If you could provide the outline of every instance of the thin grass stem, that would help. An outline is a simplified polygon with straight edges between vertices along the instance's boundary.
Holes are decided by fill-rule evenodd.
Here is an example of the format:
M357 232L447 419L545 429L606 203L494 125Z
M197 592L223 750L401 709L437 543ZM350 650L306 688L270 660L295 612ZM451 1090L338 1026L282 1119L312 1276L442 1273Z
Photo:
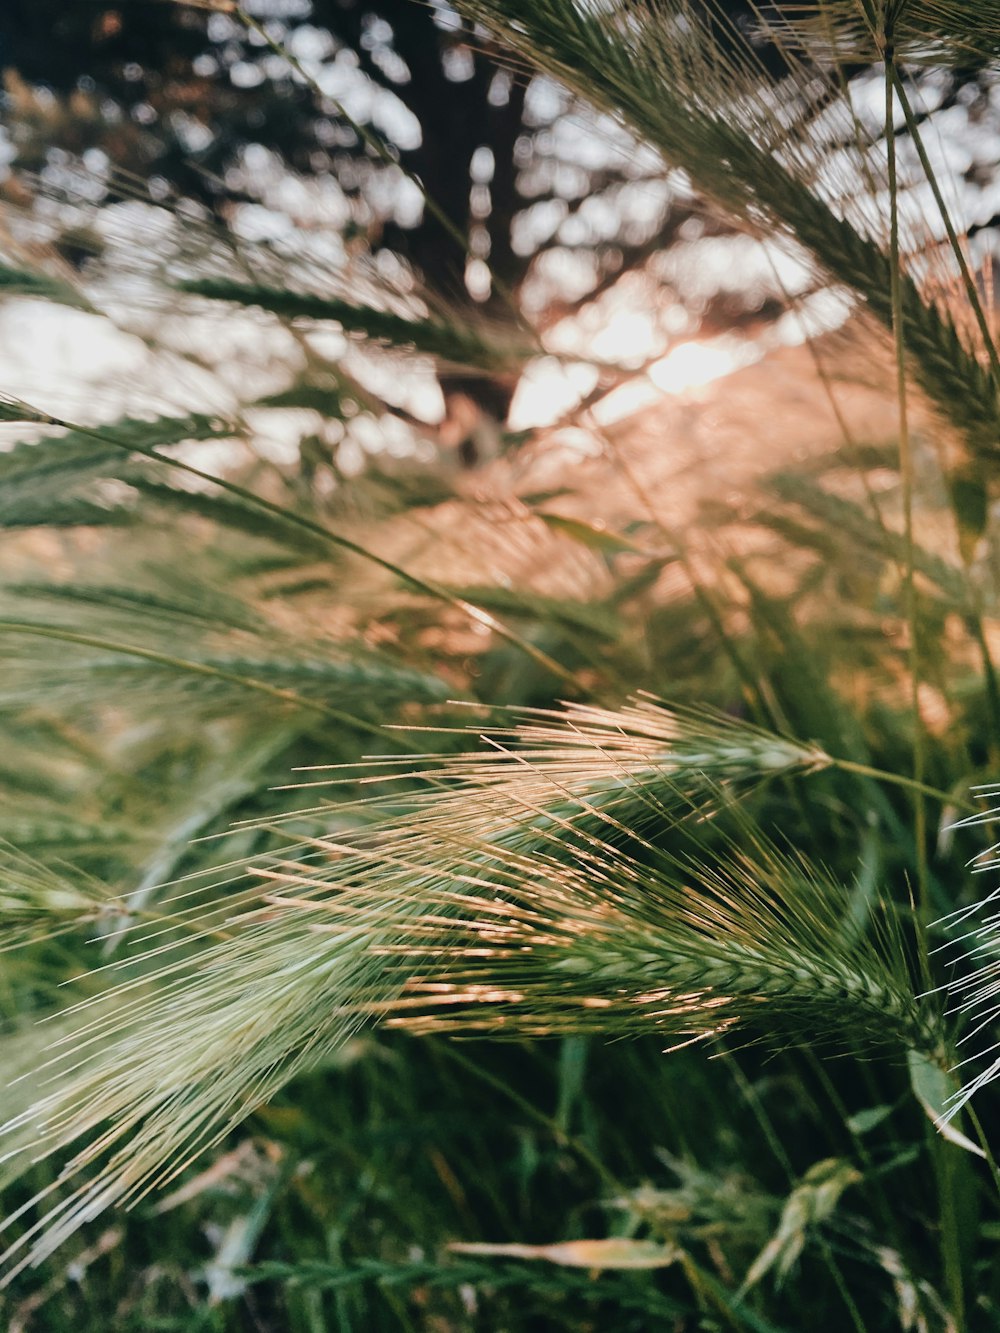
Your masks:
M906 125L948 236L949 244L957 262L971 309L976 319L990 364L995 392L1000 393L1000 357L981 302L977 288L940 187L939 181L928 156L919 127L897 66L893 62L887 66L889 79L902 109Z
M972 813L978 812L979 808L969 800L922 782L918 782L915 778L845 759L831 757L830 765L835 768L906 789L918 796L926 796L956 808Z
M889 258L893 331L895 340L900 467L903 494L905 562L904 589L910 644L911 706L914 730L913 749L913 794L918 894L922 928L930 920L931 910L927 869L926 812L924 797L925 750L919 691L921 664L915 577L915 557L913 524L914 466L909 428L905 333L903 311L899 216L899 192L894 112L895 66L891 32L884 33L885 93L885 123L890 221L890 241ZM926 949L920 949L921 958L926 959Z

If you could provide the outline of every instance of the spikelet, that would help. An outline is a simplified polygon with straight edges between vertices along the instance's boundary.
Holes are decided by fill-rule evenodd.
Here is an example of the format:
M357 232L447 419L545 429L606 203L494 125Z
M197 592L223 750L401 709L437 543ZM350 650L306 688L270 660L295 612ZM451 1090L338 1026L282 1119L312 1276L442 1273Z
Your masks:
M771 12L764 27L784 42L805 48L813 60L852 61L877 61L883 57L888 38L897 57L907 63L965 65L995 58L1000 52L1000 3L996 0L876 0L863 6L856 0L819 0L818 4L796 4L792 16Z
M82 1223L112 1204L130 1204L170 1179L297 1073L330 1057L363 1024L386 1020L420 1031L661 1033L672 1044L711 1036L751 1017L775 1033L788 1021L825 1035L842 1029L886 1039L935 1059L941 1044L933 1013L915 1000L893 938L874 944L842 939L842 891L799 858L782 855L737 818L728 840L708 825L716 849L709 854L696 834L746 783L829 764L823 751L714 715L678 713L641 699L616 712L579 705L531 714L524 723L489 733L490 749L421 768L386 761L335 772L320 781L362 780L369 788L402 776L415 793L375 794L355 808L366 820L352 837L292 839L282 855L246 867L252 886L233 898L233 916L195 958L155 945L130 976L78 1010L52 1048L44 1095L11 1118L3 1131L12 1152L28 1143L34 1158L75 1150L54 1189L80 1181L11 1244L12 1272L47 1255Z
M943 951L962 960L963 968L943 990L951 1012L962 1017L969 1025L959 1044L965 1046L981 1041L984 1033L994 1032L1000 1013L1000 911L994 910L1000 891L995 890L985 898L946 917L938 925L948 931L949 940ZM950 1100L944 1118L949 1121L979 1092L1000 1077L1000 1043L989 1037L987 1044L962 1060L960 1067L979 1066ZM1000 806L988 805L983 811L956 822L954 829L989 826L1000 818ZM987 873L1000 868L1000 842L976 855L971 864L977 873ZM976 795L988 802L1000 799L1000 785L976 788Z

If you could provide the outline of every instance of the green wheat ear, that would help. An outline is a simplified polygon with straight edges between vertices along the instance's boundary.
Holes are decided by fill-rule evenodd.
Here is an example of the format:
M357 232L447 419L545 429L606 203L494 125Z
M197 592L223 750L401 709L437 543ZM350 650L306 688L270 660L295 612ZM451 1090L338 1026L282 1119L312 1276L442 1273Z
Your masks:
M509 335L504 339L498 331L491 339L487 329L481 333L458 319L430 318L421 319L333 297L241 283L226 278L200 278L180 282L177 289L191 295L263 309L290 319L298 318L338 324L345 332L362 335L370 341L426 353L443 362L464 367L482 367L494 373L518 373L537 349L533 345L515 342Z
M885 36L889 32L897 58L907 63L948 64L954 67L981 63L1000 56L1000 3L996 0L822 0L813 4L796 4L792 16L769 12L765 27L787 44L807 51L813 60L849 60L877 62L884 56Z
M715 715L675 712L644 699L617 711L581 706L537 712L510 728L489 731L487 749L425 765L390 760L333 772L319 781L361 780L376 791L356 812L368 818L351 837L292 839L283 856L243 865L249 881L224 931L199 952L137 959L132 977L82 1008L51 1050L47 1092L5 1126L12 1151L27 1139L32 1157L75 1151L62 1178L84 1177L9 1248L12 1271L42 1258L103 1207L136 1201L173 1176L297 1073L329 1058L360 1025L384 1020L417 1031L484 1031L517 1036L595 1030L609 1036L651 1032L676 1045L750 1023L767 1034L806 1028L816 1036L880 1039L940 1065L944 1041L936 1009L916 999L891 914L874 942L843 936L843 890L826 876L769 844L733 806L731 796L753 781L829 765L823 751ZM406 778L403 793L380 790L388 775Z

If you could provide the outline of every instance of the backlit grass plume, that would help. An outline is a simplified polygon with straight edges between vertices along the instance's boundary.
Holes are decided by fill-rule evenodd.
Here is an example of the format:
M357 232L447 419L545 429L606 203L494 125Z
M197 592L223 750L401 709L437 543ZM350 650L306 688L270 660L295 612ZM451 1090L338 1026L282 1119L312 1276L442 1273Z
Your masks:
M457 6L535 68L546 71L590 103L622 120L670 166L682 169L699 192L756 233L789 238L805 248L825 274L854 293L883 326L893 328L892 267L885 239L884 179L873 143L865 142L848 103L814 66L803 70L786 47L790 72L779 82L768 74L746 43L713 6L697 7L686 0L659 0L638 6L624 0L592 5L570 0L464 0ZM931 400L964 437L973 453L995 456L1000 420L996 389L987 368L964 342L948 313L923 295L913 275L902 273L899 296L912 372ZM865 0L853 6L866 33L886 8L892 23L903 21L907 4L877 6ZM927 228L922 222L912 240L915 252L926 246ZM949 7L925 4L920 11L946 13ZM979 27L979 9L969 23ZM839 16L847 6L832 6Z
M1000 4L995 0L822 0L812 4L796 4L789 15L769 8L766 25L785 40L801 42L814 59L826 53L834 60L879 60L883 54L887 34L897 54L908 62L976 64L1000 54Z
M965 963L945 989L952 1011L969 1025L960 1040L960 1046L974 1048L961 1064L975 1070L950 1100L945 1115L952 1118L975 1096L1000 1077L1000 1042L997 1038L997 1028L1000 1017L1000 913L995 909L1000 891L994 890L982 902L961 909L941 923L949 927L951 938L944 951L948 955ZM1000 807L994 804L956 823L956 828L990 826L1000 818ZM978 873L988 873L1000 868L1000 842L978 854L971 863ZM986 786L975 793L987 802L995 802L1000 796L1000 786Z
M609 1036L655 1032L671 1045L723 1032L748 1019L770 1034L791 1024L805 1033L877 1038L940 1063L943 1043L934 1009L916 998L891 920L875 943L844 932L844 891L799 858L781 853L735 812L725 792L750 781L833 763L822 751L720 717L673 713L644 699L616 712L584 706L537 712L507 731L491 732L487 750L401 771L408 790L343 807L367 818L351 836L293 840L282 854L244 867L252 880L225 922L212 916L201 952L140 956L127 979L78 1011L74 1027L51 1048L49 1092L5 1127L10 1144L36 1157L76 1150L50 1193L50 1210L10 1244L15 1269L48 1253L82 1223L110 1205L133 1202L170 1179L297 1073L324 1061L363 1024L383 1020L419 1031L490 1031L518 1036L597 1030ZM361 767L362 781L381 783L395 765L376 761ZM328 780L357 779L357 770L343 770Z

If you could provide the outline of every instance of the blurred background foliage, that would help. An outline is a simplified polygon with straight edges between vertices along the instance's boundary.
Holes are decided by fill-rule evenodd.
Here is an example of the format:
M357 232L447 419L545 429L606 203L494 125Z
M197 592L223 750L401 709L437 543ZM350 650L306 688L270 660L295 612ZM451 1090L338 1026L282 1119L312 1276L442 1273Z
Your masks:
M939 792L922 833L906 791L844 768L761 785L747 800L756 821L850 886L844 913L863 933L892 889L903 921L922 861L935 915L971 904L981 891L964 864L990 842L989 831L948 832L974 785L993 779L1000 733L993 480L922 398L912 404L921 675L915 710L892 355L885 334L787 240L751 234L607 111L596 110L444 4L261 0L242 18L225 4L7 2L0 19L4 74L0 332L11 376L0 388L30 401L1 455L0 891L8 1114L31 1101L59 1015L146 941L182 938L194 919L222 931L246 887L239 863L297 838L350 836L370 818L355 783L303 792L304 768L421 751L456 752L506 724L498 706L549 708L566 698L616 706L641 690L775 728L866 770L908 773L916 732L926 745L924 780ZM323 1068L299 1077L163 1192L92 1222L3 1293L10 1329L795 1329L805 1327L935 1330L1000 1327L994 1248L1000 1222L987 1168L934 1137L899 1060L813 1050L810 1032L784 1034L779 1048L662 1052L662 1038L610 1043L582 1036L506 1045L361 1031ZM975 52L913 74L924 127L940 137L976 272L988 275L995 238L997 76ZM800 69L783 42L758 40L756 5L694 6L731 51L748 42L777 86ZM852 56L837 67L879 144L870 63ZM7 1212L60 1179L45 1162L9 1174Z

